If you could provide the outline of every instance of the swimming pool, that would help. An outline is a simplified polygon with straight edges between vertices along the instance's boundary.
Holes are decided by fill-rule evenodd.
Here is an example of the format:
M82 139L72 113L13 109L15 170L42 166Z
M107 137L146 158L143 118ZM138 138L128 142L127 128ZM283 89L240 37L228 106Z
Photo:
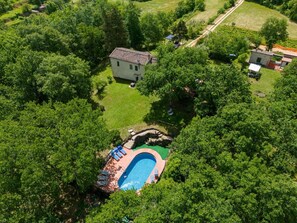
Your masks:
M148 153L141 153L134 157L134 158L129 165L124 173L123 173L118 181L119 188L122 190L126 190L133 189L137 190L141 188L145 183L153 170L156 164L156 160L154 156Z

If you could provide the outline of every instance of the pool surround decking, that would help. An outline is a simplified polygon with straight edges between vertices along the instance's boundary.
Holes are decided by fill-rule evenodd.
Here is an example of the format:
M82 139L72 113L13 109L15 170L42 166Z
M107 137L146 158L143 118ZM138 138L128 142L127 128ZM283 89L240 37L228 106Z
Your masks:
M139 149L135 151L128 149L124 147L125 150L127 154L125 155L118 161L111 157L107 162L107 163L104 168L104 170L108 171L110 173L109 178L108 184L105 186L99 187L103 190L109 193L112 192L119 190L118 180L119 180L121 176L134 158L139 154L144 153L148 153L152 155L153 155L156 160L156 164L154 168L150 174L146 182L150 184L151 183L151 179L154 179L154 182L158 182L157 181L164 169L166 161L162 159L160 155L155 151L151 149L147 148ZM159 170L158 171L158 178L156 177L155 176L155 169Z

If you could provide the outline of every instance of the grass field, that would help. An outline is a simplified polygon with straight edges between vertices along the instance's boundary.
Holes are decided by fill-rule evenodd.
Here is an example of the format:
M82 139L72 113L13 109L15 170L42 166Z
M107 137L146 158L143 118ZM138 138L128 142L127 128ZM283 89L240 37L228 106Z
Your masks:
M182 1L180 0L150 0L146 2L141 2L133 1L135 2L133 3L141 9L143 13L148 12L166 12L173 11L176 7L179 1ZM108 0L111 2L119 2L119 0ZM121 0L124 2L128 2L128 0Z
M289 38L296 39L297 39L297 23L291 22L288 18L277 11L252 2L244 2L241 6L234 11L222 24L229 25L231 25L233 21L235 24L235 26L247 29L258 31L266 20L267 18L272 17L283 18L287 20L288 22L288 26Z
M176 135L182 127L183 127L193 118L191 103L186 102L182 105L173 105L174 115L167 115L168 105L166 102L162 102L156 97L148 97L141 95L137 89L129 87L130 81L118 80L113 79L112 83L107 85L103 93L99 98L96 94L92 96L93 101L104 106L105 110L103 113L103 118L105 119L109 129L119 130L122 138L128 137L128 130L132 128L135 132L149 127L153 127L168 134ZM107 68L91 79L93 83L97 82L101 80L107 81L109 76L112 76L111 68L107 66Z
M256 101L266 100L271 94L273 91L274 85L277 80L281 77L281 73L277 71L265 68L261 68L261 77L258 81L253 78L250 78L251 88L252 94L254 98L255 96ZM265 98L261 98L255 95L258 93L260 93L260 92L265 94L266 96Z
M201 21L205 21L207 24L208 19L216 15L218 10L223 7L225 2L228 2L225 0L205 0L206 8L205 6L205 11L201 12L197 12L198 14L192 17L192 20Z
M109 129L115 129L120 131L122 137L125 138L128 134L128 129L132 128L136 131L144 128L148 126L144 121L145 116L149 113L152 103L158 99L154 97L148 97L140 95L139 91L134 88L129 88L129 81L117 80L113 80L113 82L105 87L103 98L98 99L97 97L93 97L93 100L104 106L105 110L103 114L103 118L105 119ZM108 76L112 76L111 68L109 67L102 72L98 75L93 78L97 79L101 79L106 81ZM166 130L158 128L163 131Z

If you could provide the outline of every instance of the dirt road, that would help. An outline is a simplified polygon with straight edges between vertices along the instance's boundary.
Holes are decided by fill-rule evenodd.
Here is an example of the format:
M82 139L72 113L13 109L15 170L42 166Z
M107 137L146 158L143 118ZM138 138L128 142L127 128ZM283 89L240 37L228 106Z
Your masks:
M200 39L201 39L205 37L210 33L214 31L217 27L219 25L231 14L244 2L244 0L240 0L236 2L235 6L231 7L233 8L228 9L226 13L225 14L221 14L213 23L212 25L208 25L204 30L202 34L198 37L186 45L186 47L194 47Z

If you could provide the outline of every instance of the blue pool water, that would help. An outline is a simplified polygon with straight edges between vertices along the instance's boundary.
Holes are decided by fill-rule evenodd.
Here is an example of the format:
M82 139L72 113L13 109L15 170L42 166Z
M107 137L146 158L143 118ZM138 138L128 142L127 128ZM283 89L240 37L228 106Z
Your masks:
M144 185L148 178L150 174L153 170L156 164L156 160L153 155L152 155L148 153L141 153L134 157L134 158L129 165L124 173L123 173L118 181L118 184L121 190L126 190L133 189L137 190L141 188Z

